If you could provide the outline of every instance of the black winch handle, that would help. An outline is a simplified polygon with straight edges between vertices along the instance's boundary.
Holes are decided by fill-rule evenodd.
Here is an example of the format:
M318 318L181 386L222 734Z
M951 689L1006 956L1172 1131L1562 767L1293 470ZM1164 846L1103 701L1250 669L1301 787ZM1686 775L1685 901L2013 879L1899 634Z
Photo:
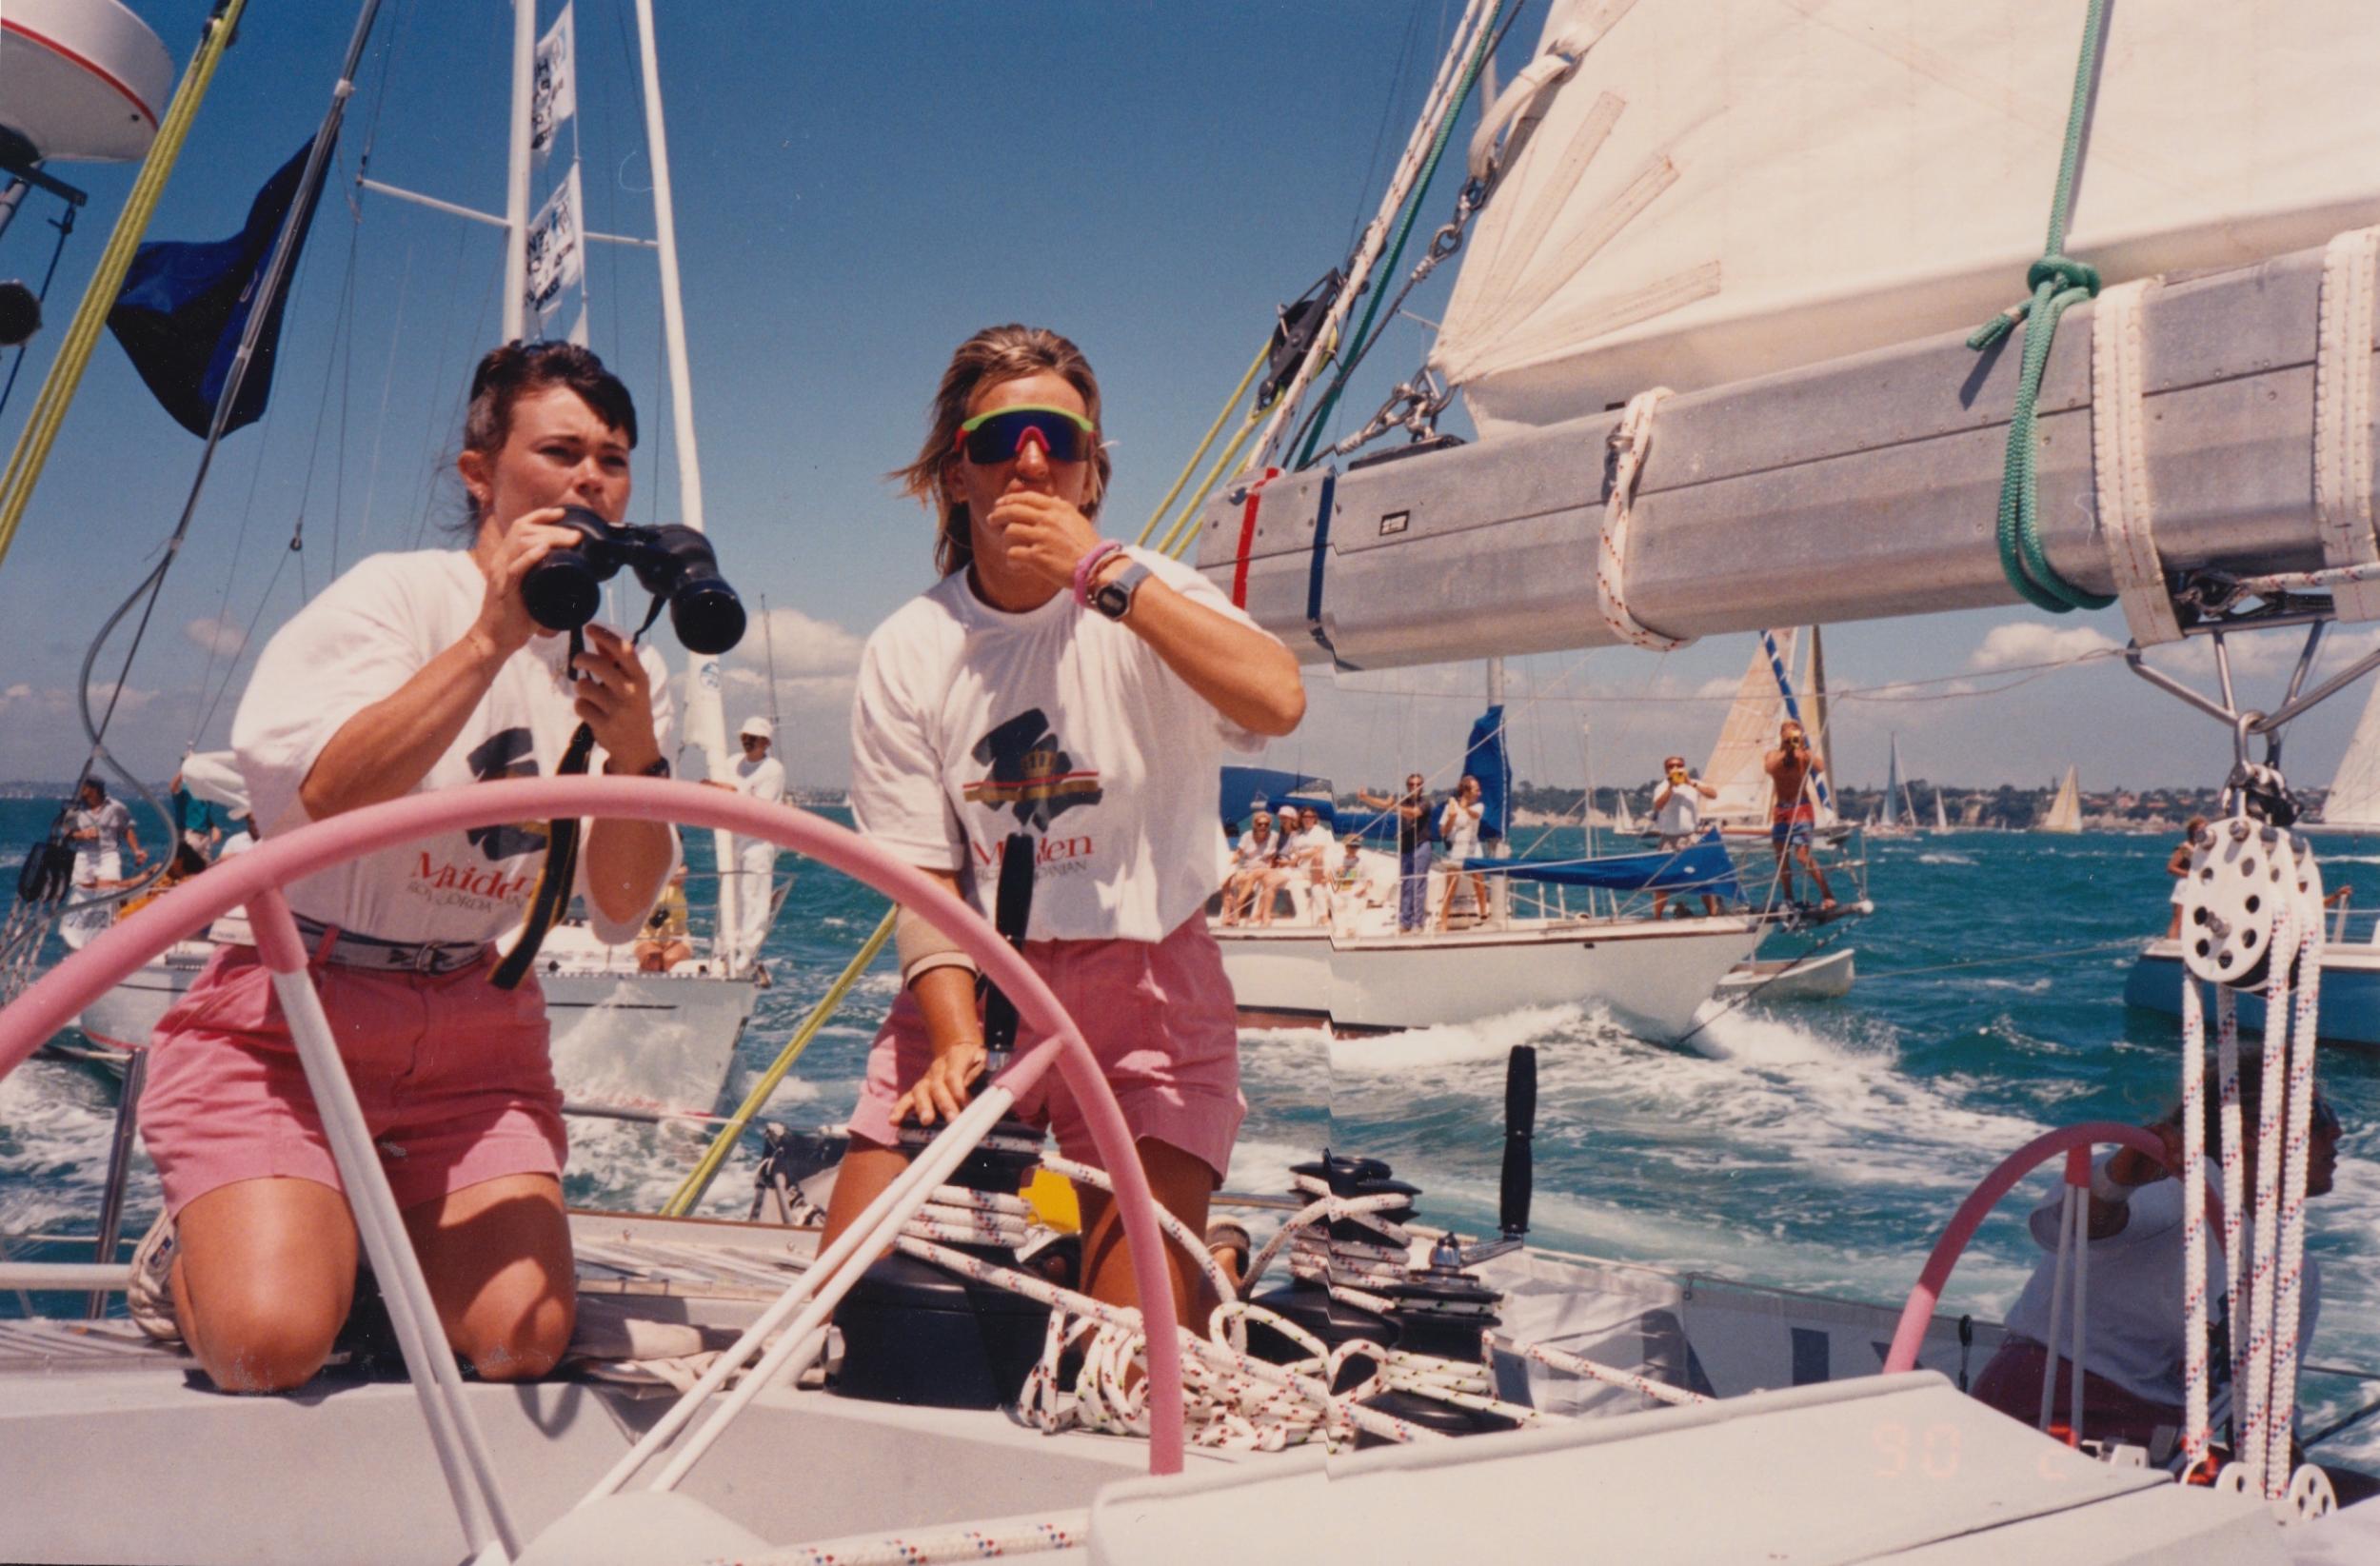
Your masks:
M993 908L995 928L1014 947L1021 950L1028 930L1039 841L1030 834L1015 833L1005 839ZM979 980L984 1026L984 1044L989 1057L984 1077L995 1076L1014 1048L1019 1026L1019 1016L1015 1003L984 976Z
M1533 1045L1516 1045L1509 1056L1506 1083L1506 1128L1500 1186L1499 1227L1504 1237L1513 1238L1526 1234L1533 1193L1533 1140L1537 1110L1537 1056Z

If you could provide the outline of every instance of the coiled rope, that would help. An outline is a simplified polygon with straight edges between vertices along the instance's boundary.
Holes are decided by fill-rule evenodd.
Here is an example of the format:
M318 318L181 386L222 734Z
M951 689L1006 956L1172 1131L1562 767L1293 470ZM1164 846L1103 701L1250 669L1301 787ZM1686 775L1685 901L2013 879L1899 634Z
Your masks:
M2107 0L2089 0L2044 253L2028 270L2028 300L1992 318L1968 338L1968 347L1980 351L1995 346L2023 321L2026 332L2008 439L1996 528L2000 563L2009 584L2028 603L2053 613L2107 607L2117 600L2089 591L2062 577L2047 559L2039 535L2035 416L2040 385L2059 319L2067 308L2097 294L2102 284L2097 270L2063 254L2102 36Z

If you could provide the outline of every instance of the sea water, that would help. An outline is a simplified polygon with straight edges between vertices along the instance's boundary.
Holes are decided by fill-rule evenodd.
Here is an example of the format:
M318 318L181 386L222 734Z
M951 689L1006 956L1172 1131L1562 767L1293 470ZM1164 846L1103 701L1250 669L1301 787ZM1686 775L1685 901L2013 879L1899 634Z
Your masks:
M2177 1025L2122 1004L2133 943L2165 925L2169 842L2153 838L1967 832L1876 842L1868 849L1874 917L1829 933L1856 950L1858 983L1842 1001L1706 1008L1701 1031L1680 1044L1636 1040L1587 1005L1532 1009L1456 1026L1327 1042L1314 1031L1248 1030L1241 1038L1247 1112L1228 1187L1279 1194L1290 1163L1332 1150L1381 1158L1421 1189L1425 1219L1478 1233L1495 1226L1507 1058L1514 1044L1535 1045L1540 1070L1532 1239L1555 1247L1898 1305L1951 1211L2005 1155L2048 1127L2093 1119L2146 1122L2177 1096ZM2380 1373L2380 1055L2325 1046L2321 1080L2346 1123L2335 1192L2311 1203L2310 1250L2322 1260L2323 1307L2311 1360ZM98 1071L35 1061L0 1082L0 1233L89 1228L102 1188L115 1091ZM731 1106L879 921L883 901L843 877L787 854L778 867L795 882L764 951L771 973L722 1109ZM672 1192L704 1143L700 1127L574 1120L567 1197L575 1204L652 1210ZM860 981L763 1115L797 1128L837 1124L857 1096L871 1031L896 991L889 957ZM2004 1202L1969 1249L1944 1296L1944 1309L1997 1318L2039 1259L2022 1219L2055 1177L2051 1167ZM2328 839L2319 845L2330 887L2364 880L2356 902L2380 903L2380 844ZM2380 1397L2380 1382L2310 1375L2308 1432ZM0 800L0 850L12 865L48 821L47 803ZM703 1211L739 1217L750 1206L753 1160L750 1141L710 1190ZM2380 1418L2318 1450L2331 1459L2380 1468ZM134 1174L133 1213L142 1223L158 1200L145 1160ZM693 833L687 847L700 904L710 835ZM1531 850L1575 855L1580 835L1556 831Z

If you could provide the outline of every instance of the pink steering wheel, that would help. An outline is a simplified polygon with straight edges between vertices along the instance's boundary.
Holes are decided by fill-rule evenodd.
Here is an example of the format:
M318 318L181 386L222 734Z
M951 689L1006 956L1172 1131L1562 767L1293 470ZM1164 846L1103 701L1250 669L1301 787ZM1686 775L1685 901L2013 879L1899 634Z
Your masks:
M190 937L237 905L247 904L263 961L278 974L304 970L306 954L278 888L360 856L429 835L514 822L573 816L688 823L771 842L841 870L922 915L959 943L1042 1037L997 1080L1021 1096L1056 1065L1079 1104L1114 1184L1147 1331L1152 1475L1172 1475L1182 1468L1181 1370L1171 1280L1154 1203L1129 1128L1086 1042L1046 984L980 916L923 874L852 832L816 816L688 783L631 778L574 777L501 781L414 796L363 808L266 841L191 880L112 926L58 965L0 1014L0 1078L11 1071L83 1009L174 942Z
M1882 1371L1888 1375L1914 1369L1925 1334L1947 1280L1981 1221L2007 1192L2040 1164L2059 1154L2112 1142L2131 1148L2166 1166L2165 1149L2155 1137L2141 1128L2117 1122L2085 1122L2047 1132L2009 1156L1981 1181L1959 1207L1936 1243L1905 1303ZM2220 1195L2209 1182L2207 1221L2220 1246L2223 1211Z

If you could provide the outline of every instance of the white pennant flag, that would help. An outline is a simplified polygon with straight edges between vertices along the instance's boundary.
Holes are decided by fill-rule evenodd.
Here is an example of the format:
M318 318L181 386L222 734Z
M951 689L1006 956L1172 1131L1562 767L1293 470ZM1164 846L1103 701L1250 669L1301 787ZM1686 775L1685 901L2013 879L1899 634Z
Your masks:
M542 319L553 312L565 289L581 283L584 271L584 248L581 222L582 208L579 166L574 162L565 179L559 184L531 223L526 236L526 306Z
M575 113L573 7L567 4L537 47L531 104L532 149L541 165L555 141L560 126Z

